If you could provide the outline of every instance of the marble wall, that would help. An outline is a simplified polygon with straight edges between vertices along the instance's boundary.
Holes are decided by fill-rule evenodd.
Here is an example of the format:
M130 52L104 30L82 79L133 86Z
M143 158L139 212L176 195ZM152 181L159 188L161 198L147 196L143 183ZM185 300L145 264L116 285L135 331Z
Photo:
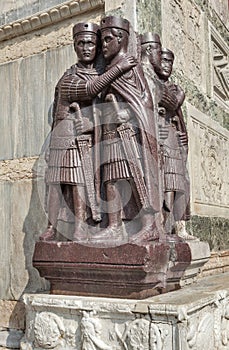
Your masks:
M25 291L43 291L49 287L32 266L32 258L35 241L46 227L47 220L44 210L44 186L42 176L42 152L50 130L51 112L55 86L64 71L77 60L72 45L72 28L74 23L84 20L98 21L104 11L104 4L102 0L83 1L64 1L23 0L1 2L0 7L1 12L0 23L0 80L1 86L0 103L1 109L0 128L2 132L0 140L0 212L1 224L0 237L1 241L0 254L0 299L19 300Z

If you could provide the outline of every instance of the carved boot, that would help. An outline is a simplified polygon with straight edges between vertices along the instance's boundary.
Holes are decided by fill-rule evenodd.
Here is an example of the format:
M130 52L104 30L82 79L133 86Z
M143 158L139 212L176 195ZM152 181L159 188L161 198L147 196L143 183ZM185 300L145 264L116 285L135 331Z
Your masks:
M177 221L175 225L175 232L177 235L185 240L193 240L191 241L195 240L198 241L200 240L196 237L190 234L186 231L185 222L184 220L180 220L182 221Z
M57 237L56 238L57 233L56 229L51 225L50 226L49 225L47 229L39 238L39 240L44 241L55 241Z
M75 228L73 236L73 241L80 242L88 242L88 225L84 222L77 222L79 223L75 224Z
M142 218L142 227L140 231L132 237L129 240L130 243L137 244L144 242L156 241L163 232L162 227L161 225L157 225L157 222L158 218L156 219L155 215L159 215L160 214L156 214L146 213Z

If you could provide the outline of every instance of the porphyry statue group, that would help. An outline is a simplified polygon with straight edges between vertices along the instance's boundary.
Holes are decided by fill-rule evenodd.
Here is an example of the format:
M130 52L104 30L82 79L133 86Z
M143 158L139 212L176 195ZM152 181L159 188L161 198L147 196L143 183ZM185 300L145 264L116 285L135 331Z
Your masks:
M117 245L127 243L139 244L152 241L157 241L166 237L178 239L175 233L176 223L189 219L189 180L187 170L188 138L181 107L185 97L184 91L169 79L173 68L174 55L172 51L162 47L159 35L151 32L139 35L132 30L129 21L120 17L110 16L102 19L100 25L93 23L77 23L73 28L74 49L79 60L65 72L56 86L53 108L53 122L49 148L47 154L47 167L45 179L48 191L47 208L49 222L46 230L39 239L44 241L59 240L58 224L59 220L68 221L67 211L72 212L74 219L74 228L71 240L86 244L102 243L106 245L113 244Z

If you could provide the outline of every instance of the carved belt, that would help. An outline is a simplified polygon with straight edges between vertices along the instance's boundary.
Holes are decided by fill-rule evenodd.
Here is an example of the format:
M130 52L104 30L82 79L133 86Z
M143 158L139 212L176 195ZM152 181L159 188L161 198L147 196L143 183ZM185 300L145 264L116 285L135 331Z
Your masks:
M50 145L51 150L52 149L72 149L77 148L76 137L74 136L69 137L69 136L67 137L52 137ZM86 139L87 139L89 148L90 147L92 147L92 137L91 135L87 135Z

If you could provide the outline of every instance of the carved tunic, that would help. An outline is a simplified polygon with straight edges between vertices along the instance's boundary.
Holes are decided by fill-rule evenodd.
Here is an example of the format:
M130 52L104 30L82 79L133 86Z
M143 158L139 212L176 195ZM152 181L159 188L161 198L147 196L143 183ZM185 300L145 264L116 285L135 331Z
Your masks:
M182 147L180 143L179 136L183 131L181 125L178 115L178 111L172 108L168 109L167 107L164 117L164 120L161 120L161 123L165 125L168 129L168 135L162 144L163 156L164 183L164 191L174 191L178 192L185 193L186 189L185 178L185 162L183 158L183 151ZM173 88L176 88L177 93L176 94L178 106L180 106L183 102L183 91L177 86L173 83ZM167 85L167 82L163 84Z
M86 130L82 131L86 137L87 135L88 145L90 149L93 141L93 136L92 132L93 128L92 111L92 98L83 91L85 84L82 84L86 79L86 81L91 80L97 76L98 74L95 69L89 69L81 68L76 65L74 65L67 71L57 84L55 94L52 131L50 143L50 152L48 165L49 165L46 178L47 183L54 184L54 183L63 184L84 184L85 181L82 169L82 165L77 142L77 136L74 121L77 116L70 106L71 99L66 92L65 85L68 84L71 79L78 82L79 87L78 92L78 96L75 96L75 101L78 102L82 112L82 117L84 125L86 125ZM82 85L82 89L80 89L80 83Z
M140 198L146 193L148 204L145 204L145 208L152 209L159 212L160 207L159 203L158 180L158 157L154 116L153 113L153 106L150 93L140 65L138 65L117 79L106 92L106 94L113 94L121 105L121 110L127 112L127 123L118 123L109 119L109 115L115 114L115 110L105 111L103 118L104 125L103 130L103 139L105 146L105 154L103 159L104 163L104 181L110 181L120 179L131 179L135 181L131 169L131 162L133 162L127 155L124 149L125 145L120 136L119 128L128 124L127 138L129 138L131 146L131 153L134 152L134 162L137 169L138 177L142 176L144 180L145 193L137 184L136 188ZM108 119L109 123L105 123Z

